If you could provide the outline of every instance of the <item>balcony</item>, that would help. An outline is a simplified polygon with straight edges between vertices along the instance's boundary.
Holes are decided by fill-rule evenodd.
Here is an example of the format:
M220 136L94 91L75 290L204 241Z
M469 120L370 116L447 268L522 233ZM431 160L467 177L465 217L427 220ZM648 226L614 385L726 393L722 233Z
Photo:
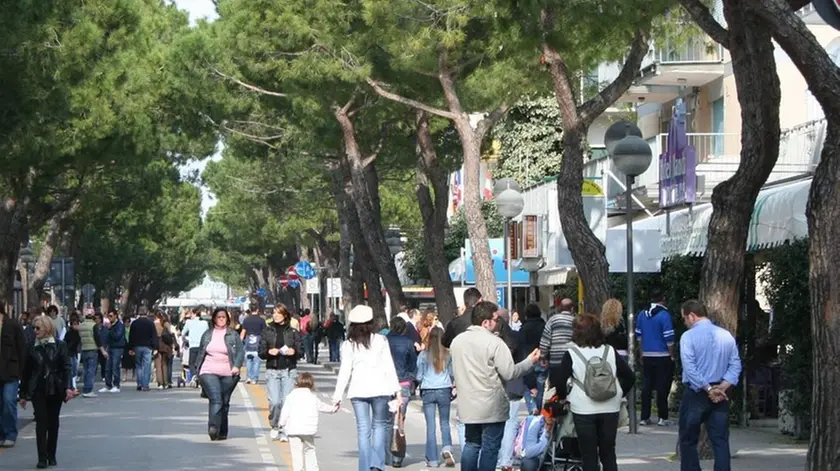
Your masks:
M621 101L630 102L637 102L641 101L663 103L678 98L683 87L701 87L723 76L725 55L722 46L703 35L679 43L665 42L659 47L653 45L641 65L639 76L634 85L621 97Z
M716 185L731 177L737 169L740 162L740 133L688 133L688 143L696 148L697 163L696 172L698 179L696 200L700 202L709 201ZM819 161L825 134L825 119L802 124L782 132L778 160L767 181L768 184L774 182L814 172ZM653 163L645 173L636 179L636 185L644 188L642 202L648 208L655 205L658 200L658 187L659 175L658 156L662 154L667 144L667 134L662 133L648 139L654 156ZM601 175L608 180L608 197L613 198L622 190L620 182L624 181L623 176L610 166L609 158L589 160L584 167L584 175L589 177Z

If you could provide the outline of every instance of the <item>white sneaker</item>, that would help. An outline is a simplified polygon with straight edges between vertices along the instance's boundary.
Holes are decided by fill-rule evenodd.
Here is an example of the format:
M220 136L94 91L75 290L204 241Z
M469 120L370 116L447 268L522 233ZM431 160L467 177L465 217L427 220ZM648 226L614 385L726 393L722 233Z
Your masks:
M15 446L15 441L11 440L6 440L2 442L0 442L0 447L7 448L11 448Z
M273 440L277 440L279 439L281 434L279 429L271 429L270 434L270 438Z
M98 397L96 393L91 392L89 393L83 393L82 396L84 398L93 398Z
M111 392L111 389L113 388L103 387L97 392L102 393L106 393Z
M284 433L281 432L280 434L279 441L282 442L287 442L289 441L288 436Z
M667 420L663 419L660 418L657 424L658 426L662 427L666 427L671 425L671 422Z
M118 387L114 387L109 390L110 393L120 393L120 389Z
M158 390L163 390L164 388L164 386L160 385L158 386L157 387Z

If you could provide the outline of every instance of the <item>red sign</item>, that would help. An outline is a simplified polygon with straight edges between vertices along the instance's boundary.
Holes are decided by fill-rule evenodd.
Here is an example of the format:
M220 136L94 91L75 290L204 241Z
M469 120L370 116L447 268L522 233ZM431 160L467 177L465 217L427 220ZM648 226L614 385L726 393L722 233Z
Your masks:
M283 275L282 275L277 278L277 280L281 287L287 287L289 283L289 279L287 276Z
M286 272L286 276L291 280L298 280L299 276L294 266L290 266L287 270Z

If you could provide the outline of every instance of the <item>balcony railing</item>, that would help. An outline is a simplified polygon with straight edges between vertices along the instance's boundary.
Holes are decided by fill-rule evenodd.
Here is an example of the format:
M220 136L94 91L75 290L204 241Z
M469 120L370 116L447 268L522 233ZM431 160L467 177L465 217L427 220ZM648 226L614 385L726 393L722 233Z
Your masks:
M698 199L708 199L716 185L732 176L739 166L741 149L740 134L734 133L688 133L688 143L695 147L697 162L696 174L702 179L702 184L698 186ZM813 172L819 161L825 134L825 119L806 123L786 130L781 133L779 156L776 164L767 181L768 183ZM636 186L645 186L649 198L657 200L659 175L658 157L663 153L667 145L667 134L660 134L649 140L654 158L652 164L647 171L636 179ZM584 176L591 177L604 175L611 171L615 174L616 170L610 168L608 159L594 159L587 162L584 168ZM622 182L624 177L616 174L616 179L607 179L608 193L614 196L619 189L610 187L613 182Z
M678 64L702 64L721 63L723 60L723 48L706 36L702 36L678 43L667 41L660 47L652 45L641 66L642 69L654 64L661 64L665 65Z

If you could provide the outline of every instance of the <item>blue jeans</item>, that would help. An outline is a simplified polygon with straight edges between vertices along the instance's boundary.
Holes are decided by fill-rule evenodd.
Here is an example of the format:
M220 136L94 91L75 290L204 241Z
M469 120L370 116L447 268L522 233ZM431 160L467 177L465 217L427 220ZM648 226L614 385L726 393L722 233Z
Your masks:
M239 376L221 376L213 374L203 374L199 376L199 380L204 392L208 397L209 402L208 419L208 431L213 439L220 437L226 438L228 433L228 420L231 396L239 380ZM215 437L213 432L215 427Z
M121 361L123 353L123 348L109 348L105 368L105 381L106 387L111 388L113 387L120 388L121 372Z
M247 379L255 383L258 382L259 374L261 365L261 361L257 353L258 352L246 352L245 362L247 375Z
M305 357L306 361L310 363L314 363L313 346L313 336L310 334L304 334L302 337L302 342L304 347Z
M499 423L469 424L465 424L465 438L466 442L461 459L461 471L495 471L498 459L499 451L504 433L505 427L505 422L497 422Z
M135 351L136 371L136 376L137 386L145 389L149 388L151 377L152 350L147 347L137 347L133 350Z
M514 449L514 443L518 429L518 416L521 405L521 400L510 400L509 417L505 425L504 433L499 451L497 467L507 466L511 467Z
M525 397L528 413L532 413L542 407L546 380L547 376L547 369L539 365L537 365L534 370L534 374L536 374L537 384L537 393L536 397L532 396L530 390L526 390Z
M535 457L531 458L526 458L521 460L520 467L520 471L539 471L540 459L541 458Z
M390 415L388 405L390 399L387 395L369 398L355 398L351 400L356 418L356 422L359 452L358 471L369 471L373 468L380 470L385 470L386 449L390 447L387 442L388 432L387 428Z
M328 339L329 350L330 362L340 362L340 348L341 340L335 339Z
M9 381L0 381L0 435L5 440L16 441L18 433L18 416L17 407L19 380L11 380Z
M442 446L441 452L450 450L452 446L452 441L450 425L451 388L444 388L442 389L435 389L421 390L421 394L426 426L426 434L425 457L430 466L435 468L439 463L439 456L437 445L437 438L435 418L435 412L439 410L439 420L441 432Z
M76 379L78 375L79 363L79 354L71 354L71 370L70 387L75 390L78 389L76 383Z
M98 360L98 350L89 350L87 351L83 351L81 358L84 371L84 382L82 392L85 393L89 393L93 392L96 373L96 368Z
M271 428L278 428L280 416L285 399L294 387L297 379L297 369L285 369L281 370L273 369L268 369L265 374L266 378L266 387L269 405L269 421Z
M701 424L705 423L714 454L714 471L730 471L729 422L729 400L714 404L703 391L696 392L686 386L682 399L679 412L679 442L681 457L681 471L697 471L701 469L699 461L698 446Z

